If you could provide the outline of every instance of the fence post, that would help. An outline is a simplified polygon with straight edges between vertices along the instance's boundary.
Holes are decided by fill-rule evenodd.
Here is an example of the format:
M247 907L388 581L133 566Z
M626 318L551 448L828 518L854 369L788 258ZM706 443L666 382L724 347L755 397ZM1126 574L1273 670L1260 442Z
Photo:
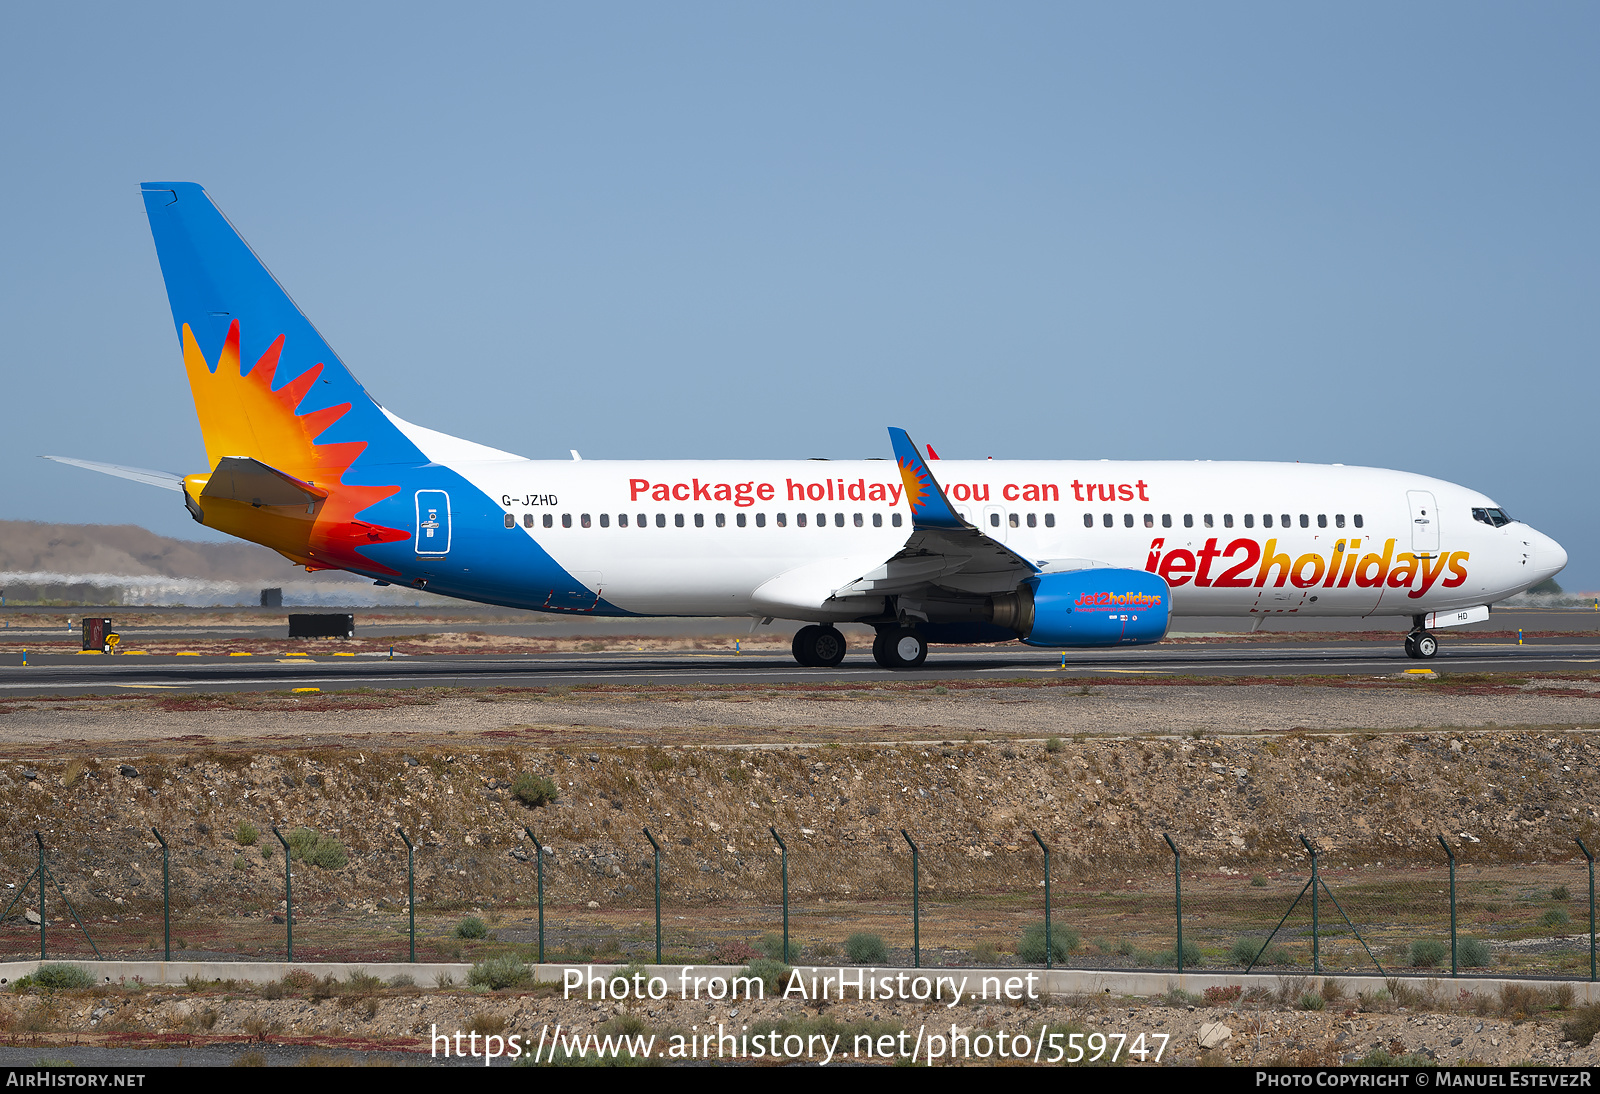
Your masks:
M36 829L35 834L38 850L39 864L38 869L39 887L40 955L41 961L46 960L46 925L45 884L46 877L45 868L45 852L41 834Z
M545 959L544 893L543 870L543 849L542 845L529 826L525 826L525 832L533 842L536 848L537 860L538 949L538 961L542 964Z
M1458 977L1458 951L1456 892L1455 863L1454 853L1440 833L1437 838L1448 857L1450 884L1449 894L1450 906L1451 953L1452 963L1452 978Z
M397 825L396 830L408 848L408 910L409 932L409 963L416 963L415 946L414 876L414 850L413 843L401 827Z
M169 869L169 850L167 842L158 830L152 825L152 831L161 844L163 852L163 897L164 941L164 960L171 962L170 911Z
M1163 837L1174 855L1176 928L1177 934L1176 942L1177 970L1180 975L1184 972L1181 884L1181 853L1169 833L1163 833Z
M285 885L286 961L293 962L292 926L293 922L292 901L292 874L290 846L274 824L271 830L282 846L285 859Z
M783 914L783 960L786 965L790 956L789 933L789 901L787 867L787 851L786 844L773 826L769 826L769 831L781 849L782 902Z
M649 840L654 850L655 900L655 935L656 965L661 964L662 958L661 925L660 866L660 857L661 849L654 836L649 831L647 827L642 830Z
M920 968L920 914L919 891L919 850L906 831L902 828L902 835L910 847L913 855L913 891L914 967Z
M1578 841L1578 848L1589 861L1589 980L1595 979L1595 858L1584 845L1581 836L1574 836Z
M1045 920L1045 962L1047 970L1053 968L1053 957L1051 915L1051 892L1050 849L1043 842L1036 830L1032 830L1031 834L1041 849L1044 855Z
M1311 888L1312 892L1313 960L1313 973L1320 975L1319 896L1319 880L1317 856L1316 851L1303 834L1298 837L1311 858L1312 870Z

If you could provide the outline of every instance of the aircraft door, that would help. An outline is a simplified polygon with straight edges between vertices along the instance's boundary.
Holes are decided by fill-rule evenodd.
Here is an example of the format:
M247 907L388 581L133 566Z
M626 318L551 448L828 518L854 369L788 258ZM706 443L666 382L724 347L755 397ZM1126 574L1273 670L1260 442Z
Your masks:
M1009 528L1005 508L998 506L990 505L984 507L983 519L980 530L991 538L1000 542L1006 541Z
M1411 539L1412 551L1419 556L1432 556L1438 554L1440 542L1440 531L1435 498L1430 491L1407 491L1410 512L1412 533Z
M450 503L447 492L440 490L418 490L415 495L416 513L415 554L425 557L442 557L448 553L451 539Z

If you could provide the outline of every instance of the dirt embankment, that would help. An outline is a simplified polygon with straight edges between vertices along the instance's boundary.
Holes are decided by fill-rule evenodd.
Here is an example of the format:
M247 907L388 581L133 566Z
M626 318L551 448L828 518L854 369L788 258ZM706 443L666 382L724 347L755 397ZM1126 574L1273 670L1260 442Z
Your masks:
M360 907L404 892L406 858L393 832L402 825L417 843L419 900L529 903L528 824L550 849L547 870L565 899L643 902L651 861L640 830L648 826L666 846L664 887L674 901L692 904L770 896L777 874L769 825L789 835L791 880L805 894L850 899L904 891L904 828L919 841L924 885L953 893L1011 884L1033 872L1031 829L1058 843L1063 872L1167 862L1163 831L1182 841L1189 862L1248 866L1300 859L1297 832L1316 837L1329 863L1436 861L1441 830L1477 863L1570 857L1574 835L1599 844L1595 803L1600 747L1588 733L1434 733L1388 735L1308 734L1210 739L1105 739L884 746L542 748L481 738L443 747L359 747L224 751L194 739L191 751L128 755L97 749L73 758L0 762L0 870L19 883L38 861L32 832L42 832L69 897L95 915L151 902L161 875L151 825L171 841L174 894L220 913L259 912L283 861L261 856L271 827L316 829L344 845L349 863L305 874L306 898ZM521 774L545 776L560 788L557 802L530 808L511 792ZM240 845L241 822L260 833L259 846Z

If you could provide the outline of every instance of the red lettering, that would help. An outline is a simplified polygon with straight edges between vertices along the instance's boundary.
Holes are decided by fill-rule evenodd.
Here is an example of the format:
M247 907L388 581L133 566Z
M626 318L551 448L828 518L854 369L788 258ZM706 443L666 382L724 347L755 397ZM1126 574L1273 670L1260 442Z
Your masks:
M1196 563L1195 554L1185 549L1177 549L1167 553L1161 563L1159 574L1171 586L1176 587L1187 583L1191 580L1188 575L1194 571Z
M1002 487L1002 496L1004 500L1013 501L1017 501L1021 499L1018 487L1014 484L1007 484Z
M1370 588L1383 586L1387 575L1396 541L1390 538L1386 542L1382 555L1370 553L1362 557L1356 568L1354 575L1356 586ZM1376 573L1370 573L1368 569L1373 566L1377 566Z
M1059 487L1055 484L1044 484L1041 488L1041 495L1039 500L1044 501L1060 501Z
M710 491L710 484L702 485L696 477L692 480L693 488L693 493L692 500L698 501L704 500L709 501L713 500Z
M988 484L973 484L972 489L972 500L977 501L988 501L990 498L989 488Z
M1251 586L1251 578L1239 576L1242 572L1258 563L1261 556L1260 547L1254 540L1240 538L1230 543L1227 550L1222 557L1233 557L1241 548L1245 553L1245 558L1224 572L1213 584L1217 587L1227 587L1238 588Z
M1441 554L1435 557L1436 564L1430 567L1426 558L1421 560L1422 568L1422 584L1420 588L1408 592L1408 598L1419 598L1425 595L1442 574L1447 560L1447 555Z
M1296 587L1305 588L1315 587L1322 579L1326 563L1319 554L1309 553L1299 557L1295 562L1291 577L1292 582ZM1312 572L1308 575L1304 572L1309 564L1312 568Z
M1396 565L1390 570L1387 583L1390 588L1408 587L1415 579L1418 565L1418 561L1415 555L1409 552L1405 552L1398 555L1395 560Z
M867 489L864 479L848 486L847 494L848 500L857 501L867 501Z
M1441 582L1441 587L1452 588L1461 586L1468 577L1464 563L1470 558L1469 552L1454 552L1450 555L1449 568L1454 576Z
M1216 549L1217 539L1213 538L1207 540L1204 548L1198 554L1198 570L1194 579L1194 585L1201 587L1208 587L1212 584L1209 574L1211 562L1222 554Z
M756 494L759 499L763 501L772 501L775 497L775 486L763 483L757 487Z
M1159 537L1152 540L1145 570L1154 573L1158 571L1158 565L1162 548L1165 542L1164 537Z
M1074 480L1070 485L1074 492L1074 499L1077 501L1084 501L1085 499L1082 494L1083 484L1078 480Z
M690 488L688 484L679 483L672 485L672 498L679 501L690 500Z
M887 500L886 490L884 485L880 483L875 483L869 489L867 501L883 501Z
M806 488L804 484L799 484L791 479L786 479L787 491L787 500L791 502L806 500Z
M1126 484L1120 484L1117 489L1119 500L1128 501L1133 500L1134 496L1133 490L1131 486Z
M1146 494L1147 483L1142 480L1138 480L1135 485L1138 489L1138 496L1140 501L1150 501Z
M638 479L630 479L630 501L637 501L640 493L648 491L650 487L650 480Z
M662 483L655 486L652 490L652 495L653 500L662 501L670 501L670 488L668 484Z
M806 486L805 491L807 497L813 501L819 501L824 499L824 488L822 484L817 484L813 483Z
M1112 501L1116 500L1116 489L1114 484L1095 484L1095 489L1100 501Z
M963 483L959 483L952 486L951 493L955 500L962 501L968 501L971 497L971 491L969 486Z
M716 485L712 500L721 501L728 501L732 500L732 489L729 484L724 483Z

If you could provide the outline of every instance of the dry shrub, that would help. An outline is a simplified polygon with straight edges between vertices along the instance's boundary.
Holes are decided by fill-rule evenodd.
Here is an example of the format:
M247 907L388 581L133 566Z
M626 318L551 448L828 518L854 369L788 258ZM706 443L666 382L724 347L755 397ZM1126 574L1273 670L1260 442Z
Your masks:
M503 1016L487 1012L476 1012L469 1020L468 1029L481 1035L488 1036L501 1034L508 1024Z

